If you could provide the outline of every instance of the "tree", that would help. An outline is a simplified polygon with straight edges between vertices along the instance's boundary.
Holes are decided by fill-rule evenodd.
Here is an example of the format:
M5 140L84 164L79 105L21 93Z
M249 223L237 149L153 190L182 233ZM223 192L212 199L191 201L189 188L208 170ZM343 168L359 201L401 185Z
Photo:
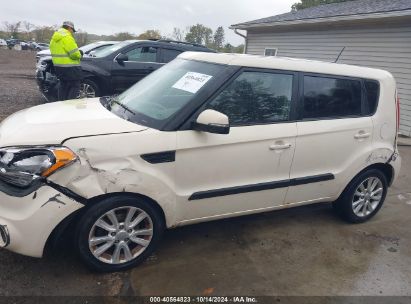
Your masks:
M25 39L28 40L32 39L31 38L31 32L34 27L34 24L31 23L27 21L23 21L23 25L25 32L25 37L26 35Z
M223 46L225 39L225 35L224 30L222 26L219 26L216 30L213 37L213 42L214 46L217 50L221 50L223 47Z
M292 6L292 11L296 11L311 7L312 7L325 4L338 3L343 2L352 1L354 0L300 0L300 2L294 3Z
M21 28L21 23L20 21L15 23L10 23L6 21L4 23L3 21L4 28L7 33L10 36L8 37L18 38L19 34L20 26Z
M42 42L49 43L53 34L56 29L56 26L52 27L53 26L37 26L32 32L36 41L38 42Z
M171 34L173 40L179 41L183 41L185 40L186 32L186 31L179 28L176 28L176 26L173 30L172 36Z
M144 40L153 39L157 39L157 40L162 38L160 31L156 30L146 30L146 31L142 33L136 38Z
M243 53L244 51L244 44L239 45L235 47L236 46L231 45L230 43L226 43L222 49L219 51L226 53Z
M186 34L185 39L187 42L201 44L209 45L210 44L213 31L209 28L201 24L197 24L195 25L194 25L189 28L189 32Z
M136 37L132 34L128 32L122 32L114 34L113 39L114 40L121 41L135 39Z
M78 30L75 34L76 41L79 46L83 46L89 43L89 40L88 33L84 31L80 30Z

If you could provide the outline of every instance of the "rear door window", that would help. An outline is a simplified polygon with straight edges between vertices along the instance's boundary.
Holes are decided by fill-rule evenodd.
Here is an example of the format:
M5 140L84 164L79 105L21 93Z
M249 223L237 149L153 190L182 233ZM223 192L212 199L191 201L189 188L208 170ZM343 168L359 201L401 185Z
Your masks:
M178 55L182 53L182 51L171 49L162 49L162 55L161 62L163 63L167 63L171 61L177 57Z
M362 113L362 85L360 80L347 79L343 78L322 77L318 76L310 76L304 75L303 88L304 93L302 114L304 119L338 118L356 116L360 116Z

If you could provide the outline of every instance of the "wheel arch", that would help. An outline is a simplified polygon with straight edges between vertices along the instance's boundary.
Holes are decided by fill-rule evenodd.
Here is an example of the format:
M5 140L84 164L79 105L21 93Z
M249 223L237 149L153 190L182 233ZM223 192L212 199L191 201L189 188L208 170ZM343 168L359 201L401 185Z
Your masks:
M375 169L379 170L384 174L387 179L388 186L391 186L394 178L394 169L390 164L386 163L376 163L367 167L357 174L358 175L362 173L367 170L371 169Z
M374 163L364 168L349 180L349 181L341 192L338 197L340 198L344 193L345 191L356 177L368 170L372 169L376 169L382 172L387 179L387 183L390 187L392 183L394 178L394 169L390 164L386 163Z
M164 225L166 225L166 218L165 213L163 209L158 202L151 198L145 195L139 193L127 192L111 192L113 193L108 193L100 195L99 195L88 200L88 202L84 209L84 211L104 199L114 197L133 197L133 198L145 200L151 203L162 218Z
M153 205L163 221L164 227L167 227L166 222L166 218L165 213L163 209L158 202L147 196L138 193L126 192L115 192L111 193L108 193L96 196L88 200L87 204L82 208L69 215L64 219L54 228L52 232L49 236L46 242L43 255L44 255L54 250L58 245L60 240L66 236L72 237L67 235L68 230L75 227L79 218L85 212L92 206L98 203L104 199L112 197L132 197L137 199L141 199L151 203Z

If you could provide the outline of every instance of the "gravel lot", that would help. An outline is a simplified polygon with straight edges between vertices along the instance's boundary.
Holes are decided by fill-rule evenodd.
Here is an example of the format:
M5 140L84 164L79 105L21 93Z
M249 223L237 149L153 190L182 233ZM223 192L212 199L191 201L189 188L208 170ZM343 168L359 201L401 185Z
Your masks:
M17 51L0 49L0 121L15 112L25 108L43 103L44 100L39 92L34 78L35 72L35 52L25 51Z
M111 295L322 295L411 295L411 175L411 147L400 147L403 163L401 177L390 190L385 204L380 213L370 222L359 225L349 225L334 217L329 204L310 206L195 225L168 231L163 242L155 255L142 265L128 272L112 274L98 274L89 272L78 260L69 244L53 254L42 259L29 258L0 249L0 296L64 295L80 296ZM35 53L0 50L0 120L18 110L43 103L43 99L39 93L34 79Z

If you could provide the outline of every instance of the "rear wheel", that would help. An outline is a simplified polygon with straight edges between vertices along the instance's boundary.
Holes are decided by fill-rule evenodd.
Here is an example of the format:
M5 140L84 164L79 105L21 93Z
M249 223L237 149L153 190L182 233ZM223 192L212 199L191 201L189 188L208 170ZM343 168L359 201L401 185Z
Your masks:
M80 91L79 98L92 98L100 96L100 90L96 82L90 79L83 79L81 82L80 87Z
M161 238L164 228L164 222L161 216L151 203L134 197L120 196L110 198L103 200L86 211L78 223L76 241L80 256L85 263L90 267L95 270L103 272L111 272L127 270L135 266L145 260L154 250Z
M354 178L337 201L333 203L333 207L344 220L354 223L359 223L367 221L375 215L380 209L385 201L388 185L386 176L379 170L375 169L371 169L363 172Z

